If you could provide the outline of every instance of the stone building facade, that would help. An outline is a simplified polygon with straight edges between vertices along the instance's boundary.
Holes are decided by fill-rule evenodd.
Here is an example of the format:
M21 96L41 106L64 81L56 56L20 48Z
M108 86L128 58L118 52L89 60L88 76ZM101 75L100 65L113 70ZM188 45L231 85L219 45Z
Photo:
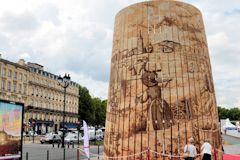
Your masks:
M21 60L20 63L15 63L4 59L3 59L0 57L0 86L1 84L0 97L1 99L10 100L24 103L26 104L28 100L28 78L30 71L28 67L24 65L19 64L24 61Z
M106 120L106 126L104 142L104 152L106 156L122 159L147 159L147 150L150 149L150 159L167 159L171 156L183 156L183 148L187 144L190 137L194 138L196 148L199 154L202 142L209 138L214 149L221 149L221 140L218 115L210 61L202 16L200 11L193 6L182 2L169 0L156 0L154 1L145 1L131 5L121 10L116 16L114 29L108 102ZM217 159L222 159L220 154Z
M59 85L57 80L58 76L54 74L48 72L44 70L43 66L36 63L29 63L25 64L25 62L22 58L18 63L16 63L0 58L0 86L1 84L0 97L2 99L25 103L24 104L25 106L24 123L27 124L31 123L34 119L36 126L35 130L40 134L59 130L62 126L64 98L64 92L63 88ZM66 104L65 113L66 111L65 123L66 127L71 128L75 128L78 120L79 89L79 85L76 83L71 81L69 86L67 89L66 100Z

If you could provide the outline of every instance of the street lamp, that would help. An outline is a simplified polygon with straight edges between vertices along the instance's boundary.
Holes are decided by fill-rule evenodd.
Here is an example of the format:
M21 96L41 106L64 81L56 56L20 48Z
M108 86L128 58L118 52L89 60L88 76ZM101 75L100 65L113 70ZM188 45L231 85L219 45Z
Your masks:
M32 120L33 133L33 144L34 142L35 130L35 120Z
M75 123L77 123L78 137L78 141L77 139L78 147L79 149L79 138L80 126L80 121L79 120Z
M64 88L64 99L63 114L63 119L62 124L63 128L62 143L62 148L65 148L64 138L65 134L65 115L66 117L65 113L66 99L66 88L69 86L70 82L70 75L65 74L62 78L59 74L59 76L58 79L57 79L60 86Z

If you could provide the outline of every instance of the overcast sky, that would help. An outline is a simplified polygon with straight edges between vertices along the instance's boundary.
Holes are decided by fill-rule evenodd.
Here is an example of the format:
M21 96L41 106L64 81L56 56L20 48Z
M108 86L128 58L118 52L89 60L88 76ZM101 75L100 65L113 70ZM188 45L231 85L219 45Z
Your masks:
M43 65L47 71L57 74L70 73L72 80L88 88L93 96L99 97L103 99L107 98L112 42L114 18L117 12L121 9L129 5L141 1L139 0L7 0L0 0L0 52L3 58L12 61L17 62L19 58L23 58L27 61L38 63ZM212 66L218 105L228 107L240 107L240 29L240 0L184 0L202 10L208 42Z

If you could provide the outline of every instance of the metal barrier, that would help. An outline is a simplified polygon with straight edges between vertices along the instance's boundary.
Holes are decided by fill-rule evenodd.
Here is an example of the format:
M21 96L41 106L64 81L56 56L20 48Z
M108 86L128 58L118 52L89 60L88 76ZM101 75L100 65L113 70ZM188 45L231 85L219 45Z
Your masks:
M32 145L29 146L23 153L23 155L22 160L29 160L33 159L38 160L48 160L53 159L70 160L68 159L75 160L85 159L87 158L84 152L81 151L82 148L83 150L82 146L79 148L74 146L76 146L75 144L71 144L71 145L68 149L66 144L66 148L61 148L61 145L58 149L58 145L55 143L56 144L46 145L46 147L38 147L39 144L36 144L36 148L32 147ZM94 159L97 160L102 159L103 155L103 147L101 146L91 146L90 151L90 159ZM45 145L41 145L39 146L43 146Z

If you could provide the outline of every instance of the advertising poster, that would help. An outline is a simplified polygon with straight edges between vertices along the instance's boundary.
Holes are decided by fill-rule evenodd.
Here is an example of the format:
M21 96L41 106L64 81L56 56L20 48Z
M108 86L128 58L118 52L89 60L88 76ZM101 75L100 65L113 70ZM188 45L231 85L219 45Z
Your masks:
M21 160L22 150L22 135L23 105L22 103L17 103L8 101L0 100L0 160L4 159L17 160Z

